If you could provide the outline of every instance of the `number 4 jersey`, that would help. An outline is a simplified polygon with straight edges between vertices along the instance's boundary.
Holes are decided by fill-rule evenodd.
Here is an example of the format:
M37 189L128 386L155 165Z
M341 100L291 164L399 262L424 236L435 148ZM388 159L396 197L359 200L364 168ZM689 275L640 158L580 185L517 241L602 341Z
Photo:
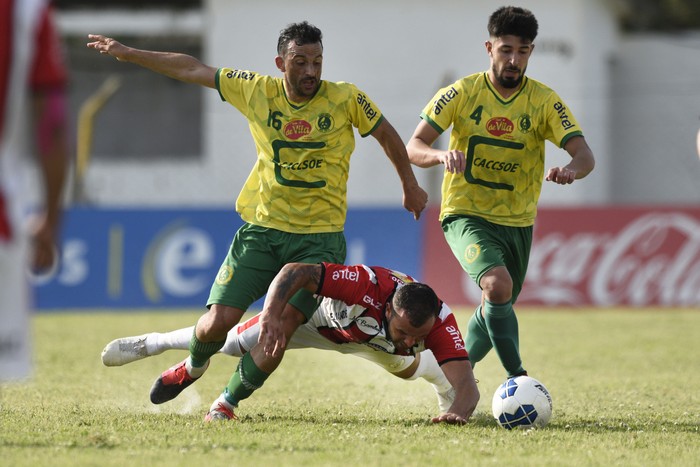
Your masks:
M451 215L468 215L477 216L497 224L518 227L533 226L544 176L545 140L549 141L562 148L569 139L582 134L579 126L571 112L555 92L541 83L525 77L520 89L508 99L503 99L491 84L486 73L478 73L463 78L440 90L422 112L421 117L441 134L452 126L449 149L463 151L466 159L465 173L453 174L445 171L442 188L441 220Z
M307 102L298 105L289 101L285 92L282 78L267 76L250 71L222 68L217 71L216 85L222 99L234 106L247 118L257 151L257 161L237 199L236 208L245 222L293 233L343 232L347 208L346 194L350 157L355 147L354 128L364 137L372 133L384 118L375 104L352 83L322 81L316 94Z

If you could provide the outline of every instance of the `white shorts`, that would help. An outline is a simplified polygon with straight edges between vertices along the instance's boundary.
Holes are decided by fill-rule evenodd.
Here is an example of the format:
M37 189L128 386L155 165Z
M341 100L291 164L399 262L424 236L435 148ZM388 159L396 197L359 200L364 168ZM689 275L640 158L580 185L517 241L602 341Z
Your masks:
M286 348L293 349L310 348L335 351L345 354L351 354L365 359L375 363L391 373L401 372L410 366L416 358L412 356L401 356L379 351L358 343L349 343L337 344L322 336L311 322L307 322L296 330ZM226 354L240 357L257 343L260 330L259 314L250 319L235 326L229 333L225 344L221 351Z
M30 296L27 278L25 274L27 253L28 248L27 243L22 236L23 232L15 231L13 237L10 241L0 240L0 381L6 381L30 377L32 360L30 338Z

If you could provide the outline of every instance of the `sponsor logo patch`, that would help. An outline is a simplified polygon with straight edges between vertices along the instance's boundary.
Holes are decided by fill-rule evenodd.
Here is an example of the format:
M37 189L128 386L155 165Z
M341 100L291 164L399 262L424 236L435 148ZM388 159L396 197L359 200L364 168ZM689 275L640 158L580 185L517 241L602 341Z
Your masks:
M452 326L446 326L445 330L448 332L454 344L454 348L457 350L464 350L465 348L463 340L460 333L458 329Z
M376 336L381 331L381 327L377 321L373 318L369 317L358 317L355 322L359 330L365 334L369 336Z
M567 113L567 108L560 102L556 102L553 107L557 113L560 119L562 127L565 131L571 128L575 125L570 121L570 118Z
M256 73L240 70L233 70L226 73L226 77L230 79L234 78L246 80L253 80L253 79L256 75Z
M435 115L439 115L445 106L460 93L454 88L456 87L452 87L439 97L441 98L434 101L434 111Z
M370 123L378 114L377 110L374 109L369 101L364 94L360 93L357 96L357 102L365 114Z
M283 131L284 135L288 138L294 140L307 136L311 133L312 129L311 124L304 120L296 120L289 122L284 126Z
M486 130L491 134L495 136L501 136L513 133L514 125L512 121L507 118L503 117L494 117L489 120L486 124Z
M346 280L354 282L359 282L359 272L357 271L345 269L339 270L334 270L331 276L334 281L342 280Z

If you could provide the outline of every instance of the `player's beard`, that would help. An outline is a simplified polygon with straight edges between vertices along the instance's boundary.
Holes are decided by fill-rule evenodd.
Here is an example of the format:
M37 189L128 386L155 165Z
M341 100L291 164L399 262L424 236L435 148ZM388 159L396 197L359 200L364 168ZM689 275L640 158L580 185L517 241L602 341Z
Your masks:
M314 96L318 90L320 85L320 81L314 77L308 78L302 78L295 84L294 89L296 95L305 97L309 98ZM310 91L308 87L302 85L305 81L308 82L309 80L313 80L313 85Z
M521 70L516 68L504 68L501 73L498 73L494 65L493 72L499 84L504 88L511 89L519 87L525 75L526 67ZM503 71L517 71L518 73L517 78L507 78L503 76Z

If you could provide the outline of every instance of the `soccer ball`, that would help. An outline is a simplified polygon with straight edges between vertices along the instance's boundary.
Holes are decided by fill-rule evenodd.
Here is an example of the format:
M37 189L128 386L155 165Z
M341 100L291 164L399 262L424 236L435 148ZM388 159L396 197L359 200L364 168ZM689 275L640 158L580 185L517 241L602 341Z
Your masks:
M535 379L527 376L518 376L507 380L495 391L492 402L492 413L499 425L509 430L515 428L529 428L533 427L542 428L549 422L552 414L552 398L544 385Z

